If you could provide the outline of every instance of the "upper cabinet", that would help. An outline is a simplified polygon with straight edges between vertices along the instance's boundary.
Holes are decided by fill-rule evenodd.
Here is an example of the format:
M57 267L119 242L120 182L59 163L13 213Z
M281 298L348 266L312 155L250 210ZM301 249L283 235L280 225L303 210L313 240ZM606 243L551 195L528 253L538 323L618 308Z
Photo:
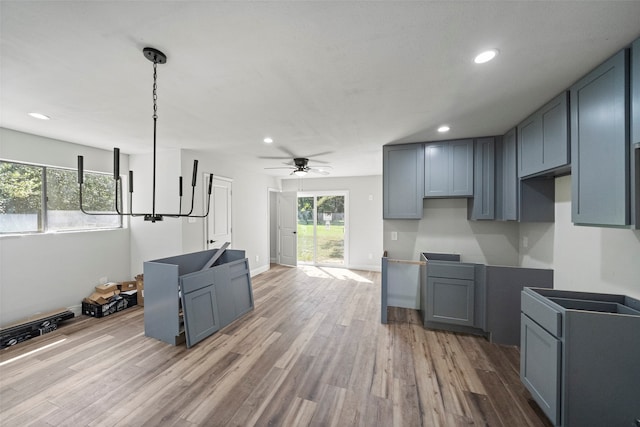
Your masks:
M632 44L631 53L631 65L630 69L631 75L631 112L630 116L631 134L631 149L630 156L631 162L630 167L631 203L632 223L636 229L640 229L640 37Z
M624 49L596 68L572 86L570 90L571 118L572 180L572 222L579 224L621 226L629 225L629 156L630 150L627 130L628 106L628 50Z
M487 137L485 138L479 138L475 141L474 168L474 197L468 200L468 217L472 220L496 220L496 142L494 137Z
M634 145L640 144L640 38L633 42L631 50L631 116L631 144Z
M383 147L383 219L421 219L423 207L424 179L424 157L422 144L408 144L404 145L392 145Z
M550 172L557 174L568 172L570 165L570 154L568 132L569 123L568 114L567 92L563 92L534 113L518 125L517 129L518 135L518 172L520 178Z
M513 128L504 135L498 151L500 155L498 159L499 165L499 178L498 185L499 189L498 202L498 219L505 220L519 220L518 209L518 196L519 182L517 168L517 151L516 128Z
M473 139L424 143L424 197L473 197Z

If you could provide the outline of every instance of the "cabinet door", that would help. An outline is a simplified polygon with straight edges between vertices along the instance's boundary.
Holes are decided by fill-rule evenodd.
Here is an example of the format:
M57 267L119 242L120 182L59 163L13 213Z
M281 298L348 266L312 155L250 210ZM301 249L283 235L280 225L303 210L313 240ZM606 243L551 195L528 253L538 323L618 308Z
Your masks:
M449 186L449 195L456 197L469 197L473 196L474 186L474 144L472 139L467 140L455 141L449 142L450 149Z
M602 64L571 87L571 137L573 166L572 175L572 221L577 224L609 225L620 226L629 224L629 149L627 129L628 96L627 87L627 50L623 50Z
M449 196L449 190L450 146L445 142L435 143L426 143L424 149L425 176L424 193L424 197L444 197Z
M521 346L520 351L521 359L520 374L521 380L532 396L554 425L559 425L560 405L561 370L561 343L558 339L542 328L527 316L521 313Z
M631 65L630 69L631 73L630 83L631 87L631 128L631 144L640 144L640 38L633 42L631 52Z
M474 163L474 185L473 198L469 200L469 219L474 220L495 220L495 139L491 137L477 139L475 144Z
M431 277L427 275L427 318L429 321L452 324L470 326L474 327L474 303L475 299L474 284L474 280L466 280L450 278Z
M521 177L533 175L558 169L566 169L570 162L570 153L568 133L568 121L567 92L563 92L518 125L519 165L519 176Z
M425 178L424 183L424 197L468 197L473 196L473 139L460 140L426 143L424 147Z
M236 314L236 318L250 311L254 306L250 272L247 259L245 259L230 267L230 279L233 295L233 300Z
M423 208L422 200L424 192L424 156L422 144L412 144L408 145L383 146L383 215L385 219L421 219Z
M182 295L185 326L186 344L188 348L192 346L216 332L219 328L219 319L218 310L215 293L215 287L212 283L211 285L197 290L193 292Z
M219 316L219 324L220 328L223 328L232 322L236 317L235 305L233 303L233 290L230 278L228 264L213 267L215 273L214 280Z
M502 145L502 199L502 220L518 220L518 194L519 182L517 168L517 155L516 130L515 128L504 134Z

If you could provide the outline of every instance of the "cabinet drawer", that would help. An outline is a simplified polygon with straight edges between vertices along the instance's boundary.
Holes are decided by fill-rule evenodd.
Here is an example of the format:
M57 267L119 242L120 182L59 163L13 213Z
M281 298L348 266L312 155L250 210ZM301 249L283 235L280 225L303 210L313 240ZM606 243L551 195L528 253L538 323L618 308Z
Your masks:
M562 337L562 318L561 313L550 306L523 291L521 294L521 311L553 335L557 337Z
M180 279L181 288L183 293L186 294L200 289L212 285L214 282L214 275L212 270L207 270L198 272L183 276Z
M470 280L474 280L475 276L475 269L474 265L454 263L449 263L427 262L427 275L431 277L439 277L455 279Z

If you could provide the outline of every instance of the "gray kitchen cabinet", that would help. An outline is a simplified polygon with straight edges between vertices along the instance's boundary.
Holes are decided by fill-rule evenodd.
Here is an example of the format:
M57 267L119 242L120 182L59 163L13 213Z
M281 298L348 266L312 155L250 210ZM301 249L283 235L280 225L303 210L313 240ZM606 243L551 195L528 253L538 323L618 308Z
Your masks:
M220 329L220 322L213 271L209 270L205 270L180 277L182 305L183 307L186 344L188 348L192 346L211 335Z
M631 140L631 146L630 157L631 161L630 168L630 172L631 216L631 222L636 229L640 229L640 38L633 42L631 50L630 80L631 98L630 130Z
M471 220L496 220L496 137L484 137L475 140L474 161L474 185L473 198L468 199L468 218Z
M253 308L253 296L248 261L243 250L226 249L218 259L209 267L210 261L219 250L215 249L144 262L145 294L145 311L144 316L145 336L152 337L175 346L184 342L190 347L232 322Z
M427 281L428 299L427 320L435 322L439 322L469 326L474 326L474 306L475 296L474 292L475 284L473 280L441 277L428 277Z
M504 135L501 141L499 155L496 161L501 162L500 175L498 182L500 203L497 206L497 215L498 219L508 221L517 221L519 218L518 200L519 186L519 182L517 166L517 151L516 128L513 128Z
M575 224L621 226L630 224L629 182L629 158L630 152L627 128L628 120L628 50L624 49L603 63L581 79L571 87L571 141L573 165L572 176L572 220Z
M632 42L631 53L631 63L630 70L631 76L630 80L631 96L631 120L630 124L631 136L631 145L640 144L640 38Z
M403 145L393 145L383 146L383 219L421 219L423 210L424 176L424 156L422 144L407 144Z
M568 93L563 92L531 115L517 126L518 138L518 152L519 178L545 173L559 174L568 172L570 165L569 123L568 105L567 101Z
M633 426L640 417L640 365L637 360L640 349L640 300L621 295L603 294L547 289L525 288L521 295L521 380L543 411L556 426Z
M473 138L463 140L456 140L424 143L424 197L430 198L457 197L473 197L473 155L474 151Z

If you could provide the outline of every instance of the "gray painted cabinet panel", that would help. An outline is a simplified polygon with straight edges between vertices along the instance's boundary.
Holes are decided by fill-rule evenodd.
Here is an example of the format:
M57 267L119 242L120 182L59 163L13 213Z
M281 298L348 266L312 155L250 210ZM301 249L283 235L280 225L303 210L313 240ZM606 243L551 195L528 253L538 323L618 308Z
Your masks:
M474 289L474 280L469 280L434 277L428 277L427 282L428 295L427 318L429 321L468 326L474 326L474 305L475 300Z
M185 329L186 341L187 349L216 332L220 327L220 322L218 312L218 304L216 300L216 296L215 287L212 280L213 276L209 271L204 271L196 277L191 276L191 279L200 279L203 286L198 286L197 290L190 292L183 292L182 295Z
M561 341L541 327L526 315L521 314L521 364L520 371L521 379L543 411L555 425L559 425L560 391L560 383Z
M640 38L633 42L631 50L631 64L630 69L631 75L630 79L631 91L631 121L630 125L631 135L631 144L640 144Z
M410 144L406 145L383 146L383 218L388 219L422 219L423 204L422 200L424 191L424 154L422 144Z
M518 210L518 197L519 183L517 167L517 152L516 129L515 127L505 134L502 140L502 156L498 161L502 160L501 177L501 214L500 219L505 220L512 220L514 221L519 219Z
M473 139L458 140L424 143L424 197L473 197Z
M568 92L563 92L518 125L519 176L522 177L545 173L559 169L563 171L567 169L570 162L568 106L567 100Z
M628 71L627 67L628 51L625 49L603 63L571 87L571 135L573 166L572 175L572 221L577 224L607 225L620 226L629 224L630 217L629 194L629 149L627 127L628 99L627 82Z
M522 293L521 379L539 405L555 425L567 427L576 426L633 426L640 417L640 364L637 359L640 351L640 300L623 295L605 294L547 289L525 288ZM559 329L561 334L554 333Z
M496 161L496 144L494 136L485 138L480 138L475 141L474 166L474 196L468 202L468 217L472 220L492 220L496 219L496 169L495 165Z

